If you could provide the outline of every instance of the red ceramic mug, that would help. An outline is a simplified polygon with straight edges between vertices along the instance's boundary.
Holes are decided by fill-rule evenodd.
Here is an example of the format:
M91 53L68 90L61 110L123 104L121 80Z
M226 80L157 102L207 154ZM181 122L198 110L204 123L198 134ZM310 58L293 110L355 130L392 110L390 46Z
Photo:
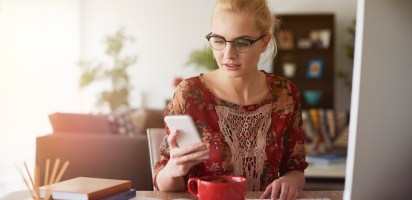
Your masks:
M188 190L192 195L197 196L201 200L246 200L246 179L242 177L230 176L206 176L204 177L194 178L190 178L188 182Z

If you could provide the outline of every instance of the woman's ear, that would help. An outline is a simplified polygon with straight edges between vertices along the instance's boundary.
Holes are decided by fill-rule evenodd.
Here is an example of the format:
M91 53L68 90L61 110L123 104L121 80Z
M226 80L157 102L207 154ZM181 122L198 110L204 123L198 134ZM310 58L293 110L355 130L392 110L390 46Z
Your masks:
M269 45L271 39L270 35L266 35L263 39L262 37L263 44L261 49L261 53L265 52Z

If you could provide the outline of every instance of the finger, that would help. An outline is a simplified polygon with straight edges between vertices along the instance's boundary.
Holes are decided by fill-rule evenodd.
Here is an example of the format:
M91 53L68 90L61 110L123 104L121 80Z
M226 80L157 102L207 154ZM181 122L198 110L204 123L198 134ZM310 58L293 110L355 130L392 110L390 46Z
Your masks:
M196 159L201 161L209 159L210 155L210 151L208 150L204 150L203 153L204 154L198 157L196 157L198 158Z
M282 184L281 188L280 197L281 200L286 200L288 199L289 187L287 184Z
M207 144L203 143L197 143L189 145L185 148L183 148L189 152L199 151L204 150L208 150L209 148L208 149Z
M208 150L207 153L203 156L199 157L197 160L203 161L209 159L210 157L210 153Z
M184 164L188 166L188 168L191 168L196 165L204 161L201 160L195 160L191 161Z
M272 189L272 184L269 184L266 188L262 195L259 197L262 199L269 197L270 194Z
M204 151L200 151L185 155L178 158L176 162L179 164L185 164L194 161L202 161L205 159L201 159L207 156L208 156L209 152L208 150L202 150Z
M203 144L205 144L206 149L209 149L210 145L211 144L207 142L203 142Z
M205 144L201 143L196 143L183 148L176 148L173 153L174 153L175 156L182 156L197 152L203 151L207 150L208 152L208 149L206 149Z
M289 190L289 193L290 199L296 200L297 199L299 195L299 191L295 189L293 190Z
M176 138L178 134L178 131L171 131L168 137L167 136L167 140L169 144L170 149L175 148L179 148L178 144L177 146Z
M280 186L278 182L274 182L272 185L271 198L271 199L275 200L277 199L280 192Z

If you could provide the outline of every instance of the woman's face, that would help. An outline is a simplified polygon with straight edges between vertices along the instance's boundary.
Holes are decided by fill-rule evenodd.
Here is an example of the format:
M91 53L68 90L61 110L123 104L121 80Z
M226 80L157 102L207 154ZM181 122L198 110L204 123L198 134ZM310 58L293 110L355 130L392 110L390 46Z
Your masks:
M260 54L264 52L270 40L270 36L266 35L251 45L250 49L246 52L240 52L234 48L233 43L227 42L225 48L220 51L213 49L213 52L216 60L221 71L233 78L242 77L255 74L253 72L257 71L257 65L260 58ZM212 25L212 35L221 37L228 41L232 41L239 38L243 38L253 40L255 40L262 36L256 25L256 21L254 16L237 14L225 11L216 11L213 16Z

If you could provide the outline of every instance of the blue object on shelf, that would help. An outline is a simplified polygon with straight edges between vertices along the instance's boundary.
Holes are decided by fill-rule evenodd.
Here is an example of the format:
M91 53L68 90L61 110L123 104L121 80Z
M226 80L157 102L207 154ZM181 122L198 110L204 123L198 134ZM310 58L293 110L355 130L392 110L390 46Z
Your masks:
M308 78L320 78L322 76L323 68L323 60L319 59L313 59L308 62L307 70L307 74L306 74Z
M304 98L306 102L309 106L313 106L317 105L320 101L323 95L322 91L314 90L305 90L303 93Z

